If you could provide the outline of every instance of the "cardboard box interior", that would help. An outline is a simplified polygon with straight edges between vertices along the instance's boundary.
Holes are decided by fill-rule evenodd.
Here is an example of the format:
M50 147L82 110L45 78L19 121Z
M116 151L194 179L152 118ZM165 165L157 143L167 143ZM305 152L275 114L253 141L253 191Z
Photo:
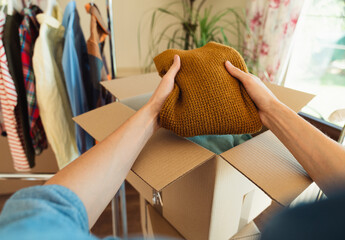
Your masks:
M152 207L141 195L140 200L141 221L143 236L146 238L153 239L161 237L166 237L179 239L183 239L183 238L173 226L163 218L157 210Z
M219 156L183 138L177 136L165 129L159 129L150 139L140 154L127 177L128 181L152 204L161 203L162 214L183 236L189 239L228 239L236 233L267 207L270 203L270 198L286 207L307 188L312 182L304 170L291 154L275 136L269 130L242 144L223 153ZM160 82L160 77L155 73L148 74L105 82L103 84L119 101L86 113L75 118L76 122L93 136L96 140L101 141L114 131L127 119L148 100L153 91ZM297 112L312 99L312 95L270 84L266 84L273 93L285 104ZM221 223L228 223L225 229Z
M148 203L145 199L141 197L140 200L141 219L143 235L145 238L154 239L162 237L167 237L175 239L184 239L178 232L167 220L163 218L157 210ZM260 239L260 232L254 222L250 222L250 223L246 225L243 229L229 240L256 240Z

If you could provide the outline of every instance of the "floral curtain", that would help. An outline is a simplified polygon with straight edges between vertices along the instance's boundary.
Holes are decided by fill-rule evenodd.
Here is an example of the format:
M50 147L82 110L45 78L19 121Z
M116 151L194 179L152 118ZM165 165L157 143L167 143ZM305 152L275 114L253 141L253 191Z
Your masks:
M262 79L279 84L282 76L284 67L287 62L287 57L293 34L305 0L248 0L248 6L246 11L248 27L245 38L244 47L244 56L251 71Z

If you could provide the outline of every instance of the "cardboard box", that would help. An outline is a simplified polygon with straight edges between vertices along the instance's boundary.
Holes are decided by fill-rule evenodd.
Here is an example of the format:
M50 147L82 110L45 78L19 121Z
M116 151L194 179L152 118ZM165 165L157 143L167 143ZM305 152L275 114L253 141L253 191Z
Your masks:
M251 222L245 226L241 231L231 238L231 240L259 240L261 236L261 234L259 230L254 222Z
M140 193L145 199L161 211L164 218L186 239L229 239L255 218L260 213L269 206L271 199L283 206L287 206L303 192L312 182L304 170L291 154L275 136L272 132L267 131L242 144L219 155L213 153L183 138L177 136L165 129L159 129L150 139L140 154L128 175L127 179ZM101 141L115 130L139 108L146 102L160 81L160 77L155 73L110 81L103 84L119 101L97 109L76 117L75 121L97 140ZM268 84L272 92L284 103L297 112L312 99L312 95L274 85Z
M142 229L143 235L145 239L160 239L160 237L167 237L170 239L184 239L172 225L170 225L168 221L162 217L158 211L148 203L145 199L141 197L140 200L141 217ZM261 235L261 234L254 222L251 222L245 226L241 231L231 238L231 240L259 240Z
M183 239L183 238L174 227L167 222L154 207L152 207L141 195L140 198L140 203L141 219L142 229L143 235L145 239L155 239L163 236L166 237L176 239Z

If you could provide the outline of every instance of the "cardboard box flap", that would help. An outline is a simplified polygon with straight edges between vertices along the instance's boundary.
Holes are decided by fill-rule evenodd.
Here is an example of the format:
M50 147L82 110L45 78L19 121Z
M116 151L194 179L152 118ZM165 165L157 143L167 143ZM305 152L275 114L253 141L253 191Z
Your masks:
M174 239L184 239L173 226L158 213L151 205L147 204L146 207L147 218L146 219L147 233L149 238L156 239L155 236L159 239L166 239L168 238L173 240Z
M92 137L98 141L102 141L104 139L113 132L123 123L131 116L135 113L135 111L119 102L115 102L104 106L88 112L73 118L73 120L89 133Z
M288 88L274 84L265 82L265 84L279 100L293 110L293 111L298 112L306 105L315 97L315 95Z
M171 132L165 129L159 129L150 139L141 152L132 168L133 171L156 190L160 191L165 187L177 179L181 177L193 169L202 164L214 156L215 154L183 138L177 136Z
M101 82L104 87L121 101L126 101L124 100L142 96L150 96L154 91L160 83L161 79L157 72L127 77L114 80ZM296 112L298 112L309 102L316 96L311 94L288 88L267 82L265 84L279 100ZM138 106L133 108L138 109Z
M254 222L253 221L249 223L241 230L234 236L230 239L233 240L259 240L261 235L259 230Z
M156 191L161 191L164 187L168 185L185 174L214 156L213 153L183 138L179 137L167 130L163 129L159 129L150 139L141 152L131 170L142 179ZM136 112L119 102L115 102L86 113L74 118L75 121L93 137L97 140L101 141L114 131L131 116Z
M287 206L313 182L302 167L288 150L271 131L267 131L252 139L220 155L221 156L260 188L274 200L283 205Z
M152 94L157 87L161 80L161 78L156 71L151 73L133 76L117 79L110 81L105 81L101 83L107 90L115 96L121 101L130 98L137 97L143 95L147 95ZM296 112L298 112L309 102L316 96L311 94L288 88L267 82L265 84L279 100Z
M100 82L107 90L121 101L122 101L128 98L136 97L141 95L152 94L157 87L161 80L161 78L156 71L153 73L145 74L122 78L109 81Z

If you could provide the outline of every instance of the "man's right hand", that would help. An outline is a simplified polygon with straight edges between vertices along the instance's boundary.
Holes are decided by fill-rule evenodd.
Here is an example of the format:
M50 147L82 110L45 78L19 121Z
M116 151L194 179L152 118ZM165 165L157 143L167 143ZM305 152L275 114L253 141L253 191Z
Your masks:
M336 193L345 190L345 149L339 144L332 140L296 114L296 113L279 101L260 79L253 75L242 71L232 65L228 61L224 64L228 72L242 83L251 98L257 106L260 118L264 126L268 127L289 150L307 172L308 174L325 193L327 195Z
M279 105L280 102L259 78L252 74L244 72L234 66L228 61L226 61L225 66L228 72L242 83L252 100L253 100L259 111L260 118L264 125L265 125L268 118L275 106Z

